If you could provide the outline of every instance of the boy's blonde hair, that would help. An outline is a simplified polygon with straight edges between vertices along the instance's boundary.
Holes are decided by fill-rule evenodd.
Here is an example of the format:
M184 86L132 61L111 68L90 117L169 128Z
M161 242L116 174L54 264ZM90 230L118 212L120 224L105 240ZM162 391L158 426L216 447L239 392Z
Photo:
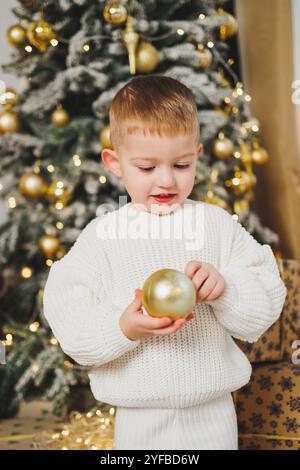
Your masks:
M149 75L145 76L139 76L132 79L117 92L111 104L109 112L110 128L110 140L112 145L115 150L121 146L128 134L133 134L140 129L145 135L145 129L152 133L157 133L161 136L162 133L169 136L173 136L178 133L185 134L196 134L197 144L200 138L200 126L198 118L197 107L194 96L191 90L180 82L170 77L159 75Z

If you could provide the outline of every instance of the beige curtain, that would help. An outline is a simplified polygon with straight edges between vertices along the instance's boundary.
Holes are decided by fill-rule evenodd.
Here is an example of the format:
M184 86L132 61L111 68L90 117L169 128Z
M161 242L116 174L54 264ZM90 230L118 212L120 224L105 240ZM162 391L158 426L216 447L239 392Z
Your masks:
M280 248L284 257L300 259L300 153L297 147L296 106L300 106L292 103L292 82L300 77L294 77L292 23L291 0L236 0L236 11L239 27L240 59L242 63L243 81L246 92L252 96L251 107L252 113L260 122L262 130L262 143L268 150L270 157L269 163L262 167L256 167L258 180L255 203L253 207L259 214L263 223L278 233L281 240Z

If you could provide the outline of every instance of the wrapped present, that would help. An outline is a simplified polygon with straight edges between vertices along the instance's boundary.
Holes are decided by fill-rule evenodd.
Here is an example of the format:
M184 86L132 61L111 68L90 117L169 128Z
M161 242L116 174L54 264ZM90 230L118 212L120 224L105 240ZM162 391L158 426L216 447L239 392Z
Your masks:
M239 433L239 449L284 450L282 449L300 450L300 364L294 364L290 362L283 361L278 363L260 364L255 365L252 376L251 381L234 395L238 419Z
M300 260L286 259L278 259L277 261L281 277L287 288L287 295L281 316L260 338L256 343L249 343L238 340L236 341L241 350L246 354L251 363L286 360L290 359L293 351L292 344L295 340L300 339Z

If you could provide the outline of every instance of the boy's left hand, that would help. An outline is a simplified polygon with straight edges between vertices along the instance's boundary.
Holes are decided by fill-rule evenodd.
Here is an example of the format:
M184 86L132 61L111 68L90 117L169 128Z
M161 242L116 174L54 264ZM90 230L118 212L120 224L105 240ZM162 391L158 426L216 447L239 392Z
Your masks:
M203 262L192 260L186 264L185 270L185 274L191 279L195 286L197 295L196 302L211 300L217 299L224 291L225 287L225 280L221 275L211 264Z

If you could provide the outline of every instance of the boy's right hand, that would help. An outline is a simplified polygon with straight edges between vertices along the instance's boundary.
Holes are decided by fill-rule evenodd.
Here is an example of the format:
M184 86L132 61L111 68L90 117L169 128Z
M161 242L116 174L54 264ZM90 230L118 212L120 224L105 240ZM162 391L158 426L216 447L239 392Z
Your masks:
M142 309L142 289L135 289L135 298L128 306L119 319L119 324L122 331L127 338L131 340L136 340L157 335L160 336L166 336L179 330L185 324L195 316L192 313L185 318L181 318L174 321L168 317L155 318L148 315L144 315Z

